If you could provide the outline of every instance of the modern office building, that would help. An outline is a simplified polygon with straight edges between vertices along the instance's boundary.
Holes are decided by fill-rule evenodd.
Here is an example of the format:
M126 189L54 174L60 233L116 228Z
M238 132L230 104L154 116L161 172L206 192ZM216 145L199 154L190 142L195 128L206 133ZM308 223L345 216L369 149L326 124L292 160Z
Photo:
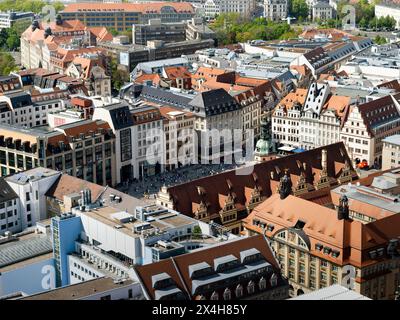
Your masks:
M121 66L125 67L126 70L130 72L140 63L144 62L161 60L173 58L179 58L183 55L188 55L193 54L198 50L209 48L213 48L215 45L215 40L211 39L198 39L194 40L190 40L170 43L166 43L163 41L156 40L150 41L147 45L140 48L136 46L123 46L123 48L117 46L116 48L119 53L119 62Z
M46 127L42 127L28 130L13 126L5 125L0 125L0 157L1 175L4 176L40 166L61 171L74 176L103 185L113 185L117 183L115 172L115 151L113 146L115 138L113 133L107 122L100 120L82 120L57 127L53 129Z
M165 43L174 42L179 42L187 40L197 40L212 39L216 38L215 33L204 23L202 18L192 18L191 20L172 23L162 23L160 19L153 19L149 20L148 24L135 24L132 28L132 40L133 44L147 45L147 41L160 40L167 42Z
M17 23L25 23L29 24L33 20L34 16L34 12L22 12L8 11L6 12L0 12L0 30L5 29L11 28L13 26Z
M79 20L89 27L97 27L102 26L120 31L130 30L134 24L146 24L151 19L161 19L162 23L179 22L189 20L195 16L195 11L192 5L187 2L156 2L142 3L79 3L67 5L64 10L60 13L63 19L70 20Z

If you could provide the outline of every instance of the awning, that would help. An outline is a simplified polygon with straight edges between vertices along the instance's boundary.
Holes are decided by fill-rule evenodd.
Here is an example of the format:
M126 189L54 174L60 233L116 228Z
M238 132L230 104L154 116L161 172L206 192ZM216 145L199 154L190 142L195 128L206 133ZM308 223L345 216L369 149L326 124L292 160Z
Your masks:
M298 149L294 149L293 152L296 153L300 153L305 151L307 150L300 148L296 148Z
M293 152L296 148L291 147L287 146L283 146L277 149L280 151L282 151Z

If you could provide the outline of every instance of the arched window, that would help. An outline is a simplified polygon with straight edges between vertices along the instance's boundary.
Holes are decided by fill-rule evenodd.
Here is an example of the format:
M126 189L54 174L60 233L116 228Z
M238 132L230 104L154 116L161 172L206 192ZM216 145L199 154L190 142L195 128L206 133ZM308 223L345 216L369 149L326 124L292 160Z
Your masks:
M270 283L272 287L278 286L277 285L278 278L276 274L275 273L273 274L272 275L270 279Z
M259 289L261 290L265 290L266 288L266 281L264 277L261 277L260 281L259 282Z
M231 300L231 290L228 288L226 288L223 294L223 299L226 300Z
M236 297L239 298L243 296L243 286L240 284L238 284L235 291Z
M248 294L253 294L255 290L255 286L253 281L250 281L247 286L247 290Z
M217 292L215 291L214 291L210 298L210 300L218 300L219 298L219 296Z

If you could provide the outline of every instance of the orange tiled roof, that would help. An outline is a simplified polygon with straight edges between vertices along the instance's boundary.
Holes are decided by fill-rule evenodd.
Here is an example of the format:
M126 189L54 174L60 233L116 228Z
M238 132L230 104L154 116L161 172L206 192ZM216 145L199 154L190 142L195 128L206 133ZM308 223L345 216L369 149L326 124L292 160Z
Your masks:
M346 96L341 96L331 95L323 107L323 109L328 110L334 110L337 116L341 118L341 123L343 124L346 119L350 109L351 99L350 97Z
M299 220L305 223L300 232L303 232L303 237L308 243L309 249L312 254L339 265L345 265L350 263L358 267L378 262L378 260L371 259L368 253L370 250L382 247L386 249L386 245L390 239L397 238L400 234L400 229L397 227L400 222L400 215L393 215L371 223L365 224L351 219L345 220L339 220L336 210L330 209L297 197L289 196L282 200L278 194L272 196L254 209L250 215L245 219L245 224L246 228L257 232L262 232L261 228L253 224L253 220L256 219L267 224L271 224L275 227L272 231L265 231L268 237L272 237L284 229L293 228ZM320 244L331 249L339 252L339 256L335 258L330 254L326 254L316 248L316 244Z
M164 70L166 74L168 79L187 78L191 78L192 74L188 71L187 67L179 66L176 67L172 66L170 67L165 67Z
M297 102L303 105L307 96L308 91L307 89L297 88L295 92L291 92L284 97L280 102L278 105L283 107L287 110L291 109L294 105Z
M156 86L160 83L161 79L159 75L160 74L142 74L133 81L138 84L142 84L146 81L152 81L153 85L157 85Z

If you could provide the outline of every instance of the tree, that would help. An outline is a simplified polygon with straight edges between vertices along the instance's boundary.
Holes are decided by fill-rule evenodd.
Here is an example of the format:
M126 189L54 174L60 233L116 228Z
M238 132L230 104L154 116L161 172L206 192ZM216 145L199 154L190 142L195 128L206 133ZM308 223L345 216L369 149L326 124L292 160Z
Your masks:
M20 45L20 40L19 36L15 33L13 33L9 35L6 41L7 46L10 51L16 50Z
M0 75L4 76L5 75L9 75L9 73L16 70L17 68L14 58L8 53L0 53Z
M240 17L237 13L229 14L221 14L210 27L215 31L219 43L225 45L240 42L246 42L250 40L272 40L279 39L286 33L286 37L292 37L293 31L288 23L282 22L275 22L262 18L256 18L252 20Z
M291 5L290 14L295 17L299 20L307 19L309 15L309 9L307 4L305 0L292 0Z
M59 1L57 1L53 3L53 5L57 13L64 10L65 7L63 3Z
M202 232L201 228L197 225L195 226L194 227L192 233L193 238L196 239L200 239L202 234Z
M374 39L373 41L375 41L373 42L379 45L386 44L387 42L386 38L384 37L379 36L381 35L377 35Z
M123 70L118 69L118 63L116 58L112 58L111 61L111 75L112 87L117 90L119 90L128 80L129 82L129 73Z

